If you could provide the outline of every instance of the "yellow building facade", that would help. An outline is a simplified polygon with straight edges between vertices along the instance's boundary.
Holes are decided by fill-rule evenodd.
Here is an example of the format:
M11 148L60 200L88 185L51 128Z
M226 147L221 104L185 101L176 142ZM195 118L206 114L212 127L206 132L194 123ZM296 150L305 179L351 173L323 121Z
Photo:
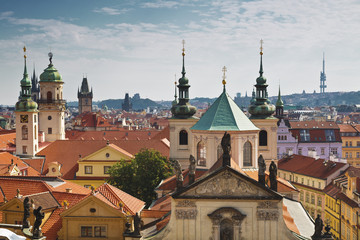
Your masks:
M103 184L109 176L108 171L113 165L120 161L130 161L134 156L126 151L117 146L113 144L109 144L104 147L93 153L78 160L78 170L76 174L76 179L69 181L76 183L85 187L97 187Z
M360 130L360 125L345 124L341 124L340 126L339 124L342 141L342 157L346 159L349 164L355 167L360 167L360 133L359 128Z

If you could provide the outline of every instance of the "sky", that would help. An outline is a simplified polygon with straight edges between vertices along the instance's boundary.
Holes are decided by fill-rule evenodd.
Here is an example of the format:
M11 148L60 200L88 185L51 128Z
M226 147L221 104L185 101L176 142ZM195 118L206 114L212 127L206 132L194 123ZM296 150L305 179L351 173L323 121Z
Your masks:
M0 104L14 105L18 99L23 71L23 45L27 47L27 62L29 74L35 68L36 74L40 75L49 63L48 56L50 50L53 54L53 63L62 76L64 83L64 98L68 101L77 101L77 91L84 75L88 78L89 85L94 89L94 100L116 99L124 98L126 92L131 96L138 92L142 98L150 98L154 100L174 100L174 81L181 77L182 59L181 52L183 38L185 42L185 67L190 86L190 98L201 97L218 97L222 91L222 67L226 66L227 91L233 98L238 91L244 96L246 92L250 95L259 73L259 55L260 39L263 39L263 57L264 75L267 79L269 96L277 95L279 84L283 95L294 93L319 91L320 75L322 68L323 53L325 53L325 70L327 78L327 91L359 91L360 85L358 77L360 59L357 55L360 51L360 1L350 0L259 0L251 1L229 0L181 0L177 1L157 0L150 1L132 0L64 0L60 1L46 0L0 0Z

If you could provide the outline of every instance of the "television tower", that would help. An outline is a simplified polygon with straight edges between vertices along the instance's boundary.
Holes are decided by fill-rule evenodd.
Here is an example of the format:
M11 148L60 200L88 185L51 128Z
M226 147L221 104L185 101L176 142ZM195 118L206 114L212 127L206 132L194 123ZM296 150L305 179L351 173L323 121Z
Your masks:
M323 69L321 73L320 71L320 93L325 93L325 88L326 90L327 86L325 83L326 79L325 68L325 61L324 52L323 54Z

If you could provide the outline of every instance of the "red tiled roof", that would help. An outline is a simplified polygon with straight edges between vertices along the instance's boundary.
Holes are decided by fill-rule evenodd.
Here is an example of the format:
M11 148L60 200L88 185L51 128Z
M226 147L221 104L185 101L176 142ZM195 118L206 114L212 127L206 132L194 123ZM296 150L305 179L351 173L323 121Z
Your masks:
M102 112L85 112L78 116L74 119L74 126L87 127L110 127L112 126L108 121L101 113Z
M356 127L350 124L339 124L340 132L345 133L357 133L357 130L354 128Z
M329 141L328 139L327 141L325 130L327 129L309 129L309 132L310 138L308 142L341 142L341 138L340 131L337 129L334 130L335 138L336 139ZM300 129L290 129L291 134L301 142L302 142L300 133Z
M45 168L47 168L47 163L54 162L59 162L62 166L61 171L63 179L74 179L76 173L78 169L77 161L79 160L80 156L84 157L106 146L108 141L104 140L92 140L88 141L76 140L57 140L41 151L36 155L41 156L45 156L46 160ZM164 156L169 157L169 147L160 140L156 139L152 139L150 140L110 140L109 142L115 145L133 155L137 153L143 148L154 149L160 152Z
M45 159L43 158L35 158L37 159L33 158L35 159L22 159L22 161L23 161L30 166L40 173L42 173L44 167Z
M6 151L8 149L12 147L15 143L16 133L14 132L8 133L8 132L4 134L0 134L0 150Z
M164 215L168 213L168 211L156 210L151 210L145 209L141 211L141 218L160 218L164 216Z
M337 198L340 199L348 205L353 208L360 208L359 202L358 204L356 201L355 201L346 196L344 193L341 192L337 194Z
M308 176L321 179L325 179L337 171L347 166L347 164L338 162L327 161L326 166L324 163L324 159L316 159L311 157L299 155L295 155L288 156L278 161L278 166L279 170L283 170Z
M162 131L152 129L150 130L133 130L117 129L119 130L109 131L80 131L76 130L66 131L66 138L70 139L71 140L135 140L139 139L142 140L146 140L154 138L159 138L158 134L162 133Z
M341 192L341 189L337 186L332 183L331 183L325 187L323 191L326 194L332 197L332 198L336 198L336 195Z
M145 202L142 201L111 185L106 183L103 184L96 189L96 191L101 193L112 205L119 206L119 203L122 203L124 208L128 210L131 214L135 215L136 213L141 211L145 205Z
M291 129L339 129L339 127L335 122L329 121L317 121L314 120L310 121L290 121Z
M15 165L19 168L20 172L22 172L26 170L26 175L31 176L39 176L40 174L41 173L37 171L26 163L26 162L15 156L7 152L0 152L0 175L9 175L8 168L12 166L12 164Z
M287 209L287 208L284 204L283 207L283 218L288 229L289 229L293 232L298 233L296 234L300 234L300 232L295 223L293 218L291 216Z
M171 210L171 197L169 194L157 199L156 199L154 203L152 205L150 209L150 210L154 210L169 211Z

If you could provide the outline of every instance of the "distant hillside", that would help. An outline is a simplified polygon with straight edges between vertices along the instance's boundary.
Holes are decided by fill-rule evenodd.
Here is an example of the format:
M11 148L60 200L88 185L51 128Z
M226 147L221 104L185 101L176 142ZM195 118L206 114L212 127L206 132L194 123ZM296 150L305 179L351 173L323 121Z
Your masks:
M330 106L349 105L360 104L360 91L355 91L351 92L331 92L323 94L319 93L305 93L286 95L282 96L282 99L285 105L304 106L314 107L317 106ZM142 110L148 107L153 108L157 108L170 109L172 101L159 101L155 102L150 99L144 99L136 98L131 100L134 110ZM101 108L105 104L110 108L118 109L122 108L123 99L107 99L109 100L97 101L92 104L97 105ZM190 103L200 109L205 108L213 103L217 98L205 98L195 98L190 100ZM250 103L251 97L235 97L234 101L240 106L247 108ZM78 107L78 102L68 102L68 106ZM274 105L277 100L277 96L274 96L269 98Z

